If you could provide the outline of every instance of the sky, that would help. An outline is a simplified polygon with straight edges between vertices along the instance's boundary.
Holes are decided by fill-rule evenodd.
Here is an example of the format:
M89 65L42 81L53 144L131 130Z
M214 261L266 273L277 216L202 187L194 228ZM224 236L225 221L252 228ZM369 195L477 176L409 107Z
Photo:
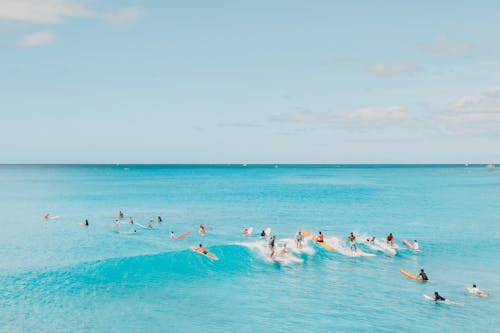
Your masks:
M498 1L340 1L254 0L250 1L78 0L0 0L0 163L466 163L500 163L500 26Z

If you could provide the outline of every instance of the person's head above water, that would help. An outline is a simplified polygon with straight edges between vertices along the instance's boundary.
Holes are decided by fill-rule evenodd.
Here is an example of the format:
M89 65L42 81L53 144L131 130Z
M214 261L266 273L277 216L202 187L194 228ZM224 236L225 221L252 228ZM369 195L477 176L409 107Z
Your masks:
M424 269L419 270L422 272L424 272Z
M473 288L476 288L476 284L473 284Z
M202 244L199 244L199 247L202 247Z

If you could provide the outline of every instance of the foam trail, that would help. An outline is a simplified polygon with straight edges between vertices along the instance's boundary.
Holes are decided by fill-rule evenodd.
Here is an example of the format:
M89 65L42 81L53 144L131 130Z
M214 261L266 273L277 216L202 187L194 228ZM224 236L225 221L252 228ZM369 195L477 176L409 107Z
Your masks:
M346 245L344 241L336 237L331 237L333 238L327 238L327 241L335 247L337 251L338 252L343 255L350 257L371 257L376 256L376 255L372 253L368 253L363 251L359 248L358 247L356 251L351 250L351 248Z

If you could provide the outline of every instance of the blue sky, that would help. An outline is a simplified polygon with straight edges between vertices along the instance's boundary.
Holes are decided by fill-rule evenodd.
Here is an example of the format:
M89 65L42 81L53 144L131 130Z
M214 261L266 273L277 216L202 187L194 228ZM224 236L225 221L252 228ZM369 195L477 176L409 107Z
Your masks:
M464 163L500 162L500 46L498 42L500 2L423 1L412 3L401 1L194 1L0 0L0 163Z

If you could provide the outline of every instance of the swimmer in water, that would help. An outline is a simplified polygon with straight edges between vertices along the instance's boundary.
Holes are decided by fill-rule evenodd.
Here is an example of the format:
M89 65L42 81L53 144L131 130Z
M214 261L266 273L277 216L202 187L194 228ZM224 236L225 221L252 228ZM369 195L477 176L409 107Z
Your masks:
M320 230L316 239L316 242L324 242L324 236Z
M147 227L151 229L153 228L152 224L152 220L149 220Z
M207 228L202 224L200 224L199 230L199 234L203 236L204 235L206 234L205 228Z
M281 255L285 255L288 254L287 244L285 243L284 242L282 249L281 247L280 253Z
M245 236L248 236L249 235L248 230L246 227L243 232L244 237Z
M266 237L266 233L265 230L263 230L260 235L262 237Z
M117 220L115 220L115 222L114 226L118 228L120 227L120 222Z
M45 216L44 214L44 219L47 220L49 219L49 214L48 212Z
M352 231L348 237L350 244L350 249L355 252L357 251L357 248L355 242L356 238L354 234L353 233Z
M416 239L415 241L414 239L413 247L415 251L419 251L419 244Z
M302 231L298 231L298 234L297 232L295 239L296 243L296 247L299 249L303 248L302 247L304 237L302 233L300 232Z
M162 220L161 216L158 216L157 218L157 222L160 223L162 222Z
M89 223L87 219L85 220L85 224L83 225L88 226L89 226Z
M170 236L171 241L172 240L175 239L175 236L173 231L171 231Z
M275 241L276 237L274 236L273 235L270 239L269 244L270 253L270 257L271 259L274 255L275 251Z
M419 274L416 276L418 276L420 280L424 281L428 281L429 280L427 275L424 271L424 269L421 269Z
M124 216L123 212L120 210L119 213L119 219L122 219Z
M133 223L133 218L131 217L130 216L129 223L130 224L132 225L134 222Z

